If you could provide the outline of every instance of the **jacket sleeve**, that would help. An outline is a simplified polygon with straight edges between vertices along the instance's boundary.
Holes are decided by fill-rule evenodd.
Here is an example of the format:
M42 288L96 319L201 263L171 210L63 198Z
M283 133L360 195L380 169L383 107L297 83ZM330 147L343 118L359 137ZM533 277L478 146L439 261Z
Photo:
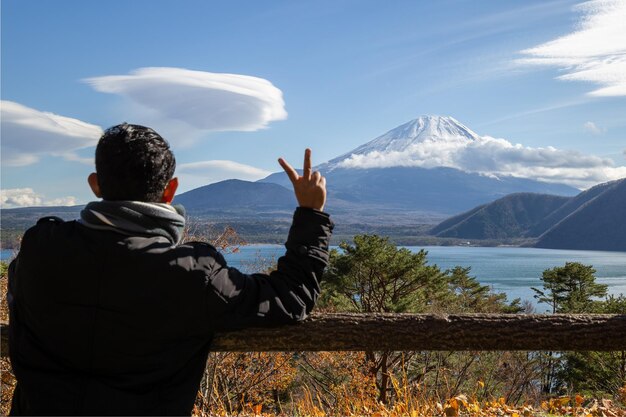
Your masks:
M311 312L320 292L320 283L323 271L328 263L328 249L330 236L334 226L328 214L316 210L298 207L295 212L287 241L285 255L278 259L277 269L269 274L245 274L234 268L228 267L223 257L216 251L214 264L208 279L208 311L215 329L233 329L258 324L270 325L274 324L291 323L302 320Z

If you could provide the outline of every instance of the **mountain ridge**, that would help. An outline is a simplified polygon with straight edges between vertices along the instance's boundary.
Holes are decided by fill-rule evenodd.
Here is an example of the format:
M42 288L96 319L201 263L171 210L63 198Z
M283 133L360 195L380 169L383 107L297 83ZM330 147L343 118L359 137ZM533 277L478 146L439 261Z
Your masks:
M608 183L601 193L588 200L574 211L555 224L541 235L535 246L541 248L578 249L583 250L587 249L616 251L626 251L626 178Z
M235 179L231 179L203 186L177 195L174 200L174 204L182 204L187 210L196 212L237 208L246 209L253 208L258 210L287 209L297 204L293 191L277 184L271 183L258 183Z
M568 201L571 197L555 196L547 194L529 193L514 193L489 203L477 207L467 212L444 221L431 230L431 233L439 237L456 237L463 238L470 237L474 239L496 239L520 237L537 237L527 233L529 229Z
M626 251L626 178L597 185L573 197L567 197L527 193L512 194L487 204L482 205L445 220L430 230L429 234L439 237L451 237L469 239L536 238L535 247L563 249L608 250Z

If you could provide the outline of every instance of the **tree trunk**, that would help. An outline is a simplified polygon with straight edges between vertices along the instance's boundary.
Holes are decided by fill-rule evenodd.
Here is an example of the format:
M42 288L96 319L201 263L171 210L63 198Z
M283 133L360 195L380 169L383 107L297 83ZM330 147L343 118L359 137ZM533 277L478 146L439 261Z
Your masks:
M379 397L379 401L384 404L387 404L388 400L387 397L387 393L389 381L389 377L388 362L389 352L384 352L381 356L381 367L380 376Z

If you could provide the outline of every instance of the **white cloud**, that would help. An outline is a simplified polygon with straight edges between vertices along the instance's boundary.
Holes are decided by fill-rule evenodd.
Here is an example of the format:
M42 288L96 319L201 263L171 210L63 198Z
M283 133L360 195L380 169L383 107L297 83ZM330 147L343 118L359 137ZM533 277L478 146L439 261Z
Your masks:
M575 7L583 13L576 31L548 42L522 51L528 58L518 60L519 63L560 67L565 73L557 78L565 80L594 82L602 87L588 93L593 96L626 96L626 0L593 0L581 4Z
M71 206L77 204L75 197L70 196L52 199L46 199L45 196L35 192L32 188L19 188L15 189L4 189L0 190L0 206L4 208L29 207L34 206Z
M129 118L138 117L149 120L152 127L159 131L171 131L194 136L199 131L253 131L266 127L269 122L286 119L287 115L281 90L267 80L256 77L236 74L214 73L177 68L161 67L138 68L127 75L116 75L88 78L83 80L100 92L115 94L126 97L136 105L130 111ZM191 141L173 134L167 140L182 141Z
M179 177L181 190L188 190L228 179L237 179L253 181L263 178L271 174L271 172L251 166L232 161L224 160L211 160L182 164L177 167L176 174Z
M8 166L21 166L33 164L38 161L39 157L46 154L61 156L70 160L82 159L73 153L79 149L97 145L98 140L102 133L102 129L98 126L86 123L79 120L33 109L14 102L2 100L1 104L2 138L2 163Z
M584 122L583 126L585 130L595 135L600 135L606 132L606 129L598 126L593 122L589 121L585 123Z
M504 139L483 136L473 140L428 140L413 144L401 151L382 152L376 151L365 154L353 154L338 165L347 168L378 168L398 166L431 168L440 166L456 168L468 172L473 172L491 176L504 176L508 175L550 182L567 184L580 188L586 188L601 182L626 177L626 166L615 166L612 160L569 150L560 150L553 147L538 148L526 147L520 144L514 144Z

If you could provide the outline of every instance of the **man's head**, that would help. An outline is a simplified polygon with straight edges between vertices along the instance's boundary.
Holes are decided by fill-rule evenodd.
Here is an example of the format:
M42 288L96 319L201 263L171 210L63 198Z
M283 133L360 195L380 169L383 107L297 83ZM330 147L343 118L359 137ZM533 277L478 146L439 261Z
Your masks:
M177 184L177 178L172 178L175 170L175 158L169 147L168 143L153 129L138 125L123 123L106 130L98 143L96 150L96 172L90 175L88 181L96 196L101 197L106 200L131 200L149 202L172 202Z

